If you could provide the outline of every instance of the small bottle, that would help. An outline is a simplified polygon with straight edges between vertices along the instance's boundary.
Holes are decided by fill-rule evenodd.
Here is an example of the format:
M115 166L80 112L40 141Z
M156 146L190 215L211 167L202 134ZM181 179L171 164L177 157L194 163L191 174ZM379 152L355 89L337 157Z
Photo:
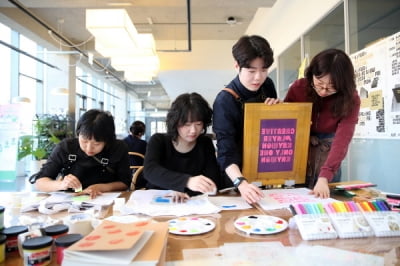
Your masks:
M4 226L4 214L5 208L2 206L0 206L0 231L3 230Z
M69 228L67 225L61 224L58 224L54 225L48 226L43 229L44 235L50 236L52 237L54 241L59 237L66 235L68 232ZM52 251L55 252L56 250L56 248L54 244L53 245Z
M6 243L6 251L7 255L15 255L19 254L18 249L18 235L29 231L27 226L10 226L12 227L8 227L3 230L2 234L6 235L7 238Z
M25 240L22 245L23 249L23 257L24 265L39 265L44 266L50 264L52 259L52 250L51 250L53 243L53 238L49 236L43 236L39 237L35 237Z
M2 263L5 259L5 244L7 237L4 235L0 234L0 263Z
M63 260L64 254L64 249L65 249L78 241L83 238L83 235L81 234L67 234L65 235L60 237L55 240L56 252L56 259L58 264L61 265Z

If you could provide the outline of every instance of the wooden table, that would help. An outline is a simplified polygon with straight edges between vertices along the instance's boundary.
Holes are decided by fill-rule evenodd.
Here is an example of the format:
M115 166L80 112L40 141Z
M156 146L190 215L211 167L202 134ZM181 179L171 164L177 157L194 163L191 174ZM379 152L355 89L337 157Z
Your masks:
M285 246L298 246L302 244L309 245L319 245L338 248L350 251L372 254L385 257L385 261L394 261L398 263L393 265L400 265L400 237L376 237L349 239L317 240L307 241L303 241L298 230L290 228L280 233L271 235L247 235L235 229L233 222L238 218L247 215L262 214L266 214L280 217L288 221L292 215L287 209L264 211L255 208L246 210L233 210L225 211L215 214L201 216L215 222L216 228L212 231L208 233L196 236L182 236L170 234L168 238L166 257L166 261L172 261L183 260L183 256L182 252L184 249L207 248L217 248L225 243L244 242L279 241ZM23 265L22 258L18 257L7 258L4 263L0 265L11 266L16 266ZM7 205L5 214L6 226L10 226L9 222L16 221L16 216L10 217L16 213L7 212ZM166 221L173 217L155 217L154 220L161 221ZM54 218L59 218L68 214L66 213L60 213L52 216ZM2 205L5 196L4 193L0 193L0 205ZM36 212L32 212L24 215L41 216ZM107 210L107 216L112 214L112 207ZM123 193L122 197L128 198L130 193ZM51 265L57 265L54 258Z

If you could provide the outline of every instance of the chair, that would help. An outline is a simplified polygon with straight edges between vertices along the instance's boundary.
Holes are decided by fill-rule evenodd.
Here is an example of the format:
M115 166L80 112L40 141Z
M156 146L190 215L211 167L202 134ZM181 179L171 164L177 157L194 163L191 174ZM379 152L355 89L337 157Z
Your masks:
M132 165L131 164L130 169L132 169L132 180L130 188L131 192L132 191L136 189L136 183L138 176L142 173L144 166L142 165ZM136 156L140 157L144 159L144 155L140 153L136 152L128 152L129 156Z

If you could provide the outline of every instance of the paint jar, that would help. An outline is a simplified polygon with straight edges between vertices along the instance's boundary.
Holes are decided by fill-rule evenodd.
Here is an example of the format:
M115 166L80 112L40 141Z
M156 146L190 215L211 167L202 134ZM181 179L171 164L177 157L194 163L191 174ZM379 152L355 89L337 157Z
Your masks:
M6 235L7 238L6 243L6 251L7 255L18 255L18 235L29 231L27 226L10 226L12 227L8 227L3 230L2 234Z
M22 243L26 240L31 238L36 237L42 236L42 231L39 229L35 229L24 233L22 233L18 235L18 248L20 256L23 257L23 252Z
M4 235L0 234L0 263L2 263L5 259L5 244L7 237Z
M52 237L54 241L59 237L66 235L69 229L67 225L61 224L55 224L57 225L53 225L46 227L43 229L44 235L50 236ZM55 252L56 250L56 248L54 242L53 243L52 251Z
M25 266L34 266L38 265L43 266L51 264L52 254L51 248L53 244L53 238L49 236L42 236L40 237L36 237L25 240L22 245L23 249L23 260Z
M93 231L92 223L93 219L91 215L84 213L79 213L81 214L76 214L68 216L64 218L64 224L66 224L69 228L69 233L76 233L81 234L85 236L89 234L89 233Z
M5 208L2 206L0 206L0 231L3 230L4 226L4 214Z
M65 235L60 237L55 240L56 252L56 256L57 264L61 265L63 260L64 254L64 249L68 248L70 246L78 241L83 238L83 235L81 234L67 234Z

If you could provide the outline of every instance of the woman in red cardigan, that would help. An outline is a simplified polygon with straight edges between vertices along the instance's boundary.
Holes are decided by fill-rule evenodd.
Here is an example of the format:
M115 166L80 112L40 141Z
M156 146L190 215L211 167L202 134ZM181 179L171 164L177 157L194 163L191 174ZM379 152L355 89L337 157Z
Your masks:
M351 60L343 51L336 49L328 49L321 52L314 57L305 71L305 77L294 82L290 87L284 101L287 102L313 102L309 156L308 159L306 183L313 191L316 196L323 198L329 197L329 192L328 182L336 182L340 181L340 166L342 161L345 157L357 123L360 106L360 99L356 89L354 69Z

